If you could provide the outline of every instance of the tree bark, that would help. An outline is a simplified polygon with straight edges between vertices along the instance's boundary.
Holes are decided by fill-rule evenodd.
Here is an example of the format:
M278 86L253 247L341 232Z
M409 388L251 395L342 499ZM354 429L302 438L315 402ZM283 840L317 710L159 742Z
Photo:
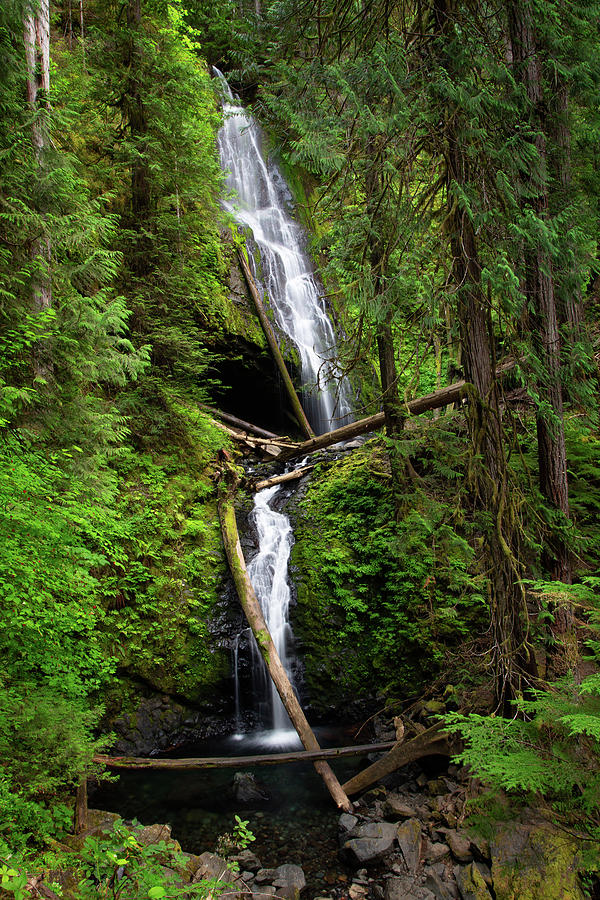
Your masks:
M129 73L125 92L121 102L134 147L134 155L131 165L131 221L133 229L138 233L132 256L131 264L135 273L140 276L147 275L151 268L150 243L146 233L148 228L147 222L151 207L151 185L145 137L148 130L147 116L143 96L143 57L139 35L142 19L141 0L128 0L126 9L128 33L125 49L124 64Z
M299 425L308 439L314 437L314 432L309 423L291 379L271 325L265 311L259 291L247 261L242 250L238 250L238 258L256 308L259 319L287 392L293 410Z
M568 481L563 416L563 402L560 369L560 338L551 259L546 251L539 246L525 248L525 291L529 306L532 310L531 325L534 347L545 369L545 375L538 388L544 406L538 408L537 423L539 477L541 491L551 506L569 519ZM538 164L528 181L528 207L542 220L547 219L549 206L547 164L546 133L547 124L544 110L540 61L535 40L533 12L530 0L508 0L509 30L515 79L523 85L530 105L532 123L536 128L536 134L532 141L537 152ZM563 539L555 532L550 536L545 562L553 579L569 583L572 579L572 563L570 553Z
M314 469L314 465L307 465L290 472L269 478L255 483L253 487L254 491L257 492L275 485L291 481L300 479L306 474Z
M216 768L241 768L285 764L297 762L311 762L339 758L344 758L388 750L395 746L395 742L381 742L381 743L315 750L293 751L284 753L206 758L177 758L111 757L100 755L93 758L94 762L111 768L122 769L148 769L163 770L167 769L182 770L194 770Z
M88 805L87 782L87 778L83 776L78 786L76 796L74 812L74 834L80 834L87 829Z
M298 701L277 652L249 577L240 545L233 502L230 496L224 496L219 503L219 514L226 553L235 586L246 617L255 637L260 652L286 710L306 750L317 751L321 749ZM327 763L321 760L314 763L315 768L321 776L327 788L338 807L348 812L352 811L352 804L342 789L337 778Z
M26 63L26 99L32 113L31 126L31 140L40 178L43 178L45 168L46 130L45 116L49 109L50 71L50 17L49 0L31 1L24 13L24 43ZM52 250L50 235L45 231L31 241L30 251L33 267L31 290L33 307L38 312L48 309L52 304L51 260ZM49 348L46 344L40 343L34 349L33 364L34 376L45 380L53 369ZM45 200L39 199L38 209L43 214L45 210Z
M283 462L299 457L381 428L385 425L385 412L380 412L308 440L289 450L284 451L279 458ZM456 402L467 395L469 391L469 385L464 381L460 381L443 389L408 402L405 407L407 415L417 415Z
M342 789L350 796L365 790L378 781L402 767L424 757L434 755L452 755L449 736L441 732L441 723L418 735L414 738L406 742L396 743L386 756L378 760L361 772L342 785Z

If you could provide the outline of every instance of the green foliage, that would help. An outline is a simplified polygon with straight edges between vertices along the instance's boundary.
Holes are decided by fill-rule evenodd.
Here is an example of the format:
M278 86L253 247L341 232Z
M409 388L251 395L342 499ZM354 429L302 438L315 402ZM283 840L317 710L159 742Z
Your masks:
M365 696L376 684L394 695L406 696L418 688L447 662L448 648L466 636L484 612L484 582L476 577L473 549L453 525L454 510L444 500L407 482L403 487L404 516L396 523L386 457L377 444L371 443L314 477L302 506L292 558L299 581L299 632L307 651L307 674L312 702L318 704L321 691L326 697Z
M86 839L78 859L78 865L82 876L77 887L77 896L83 900L139 900L143 897L149 900L173 900L191 897L205 898L218 895L230 886L223 882L203 881L197 884L186 883L181 874L185 869L185 857L175 849L172 842L161 841L146 846L138 839L143 826L127 827L119 819L110 831Z
M515 703L515 717L448 714L443 719L449 731L462 735L466 747L456 758L469 765L475 774L487 784L511 792L525 800L530 795L542 796L559 814L578 818L580 827L588 829L597 839L600 835L600 675L593 674L577 685L571 677L531 692L531 699L518 699Z

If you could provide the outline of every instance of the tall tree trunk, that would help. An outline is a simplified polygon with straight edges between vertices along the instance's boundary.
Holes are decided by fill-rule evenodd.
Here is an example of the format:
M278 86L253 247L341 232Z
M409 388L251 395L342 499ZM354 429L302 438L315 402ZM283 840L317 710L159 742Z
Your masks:
M127 11L128 38L124 63L129 70L124 101L125 113L135 152L134 158L131 164L131 217L134 230L139 232L132 261L132 266L136 274L143 276L150 271L149 240L144 233L147 229L147 221L151 206L150 172L146 156L147 148L144 139L148 130L147 116L143 98L143 60L139 34L142 20L141 0L128 0Z
M50 27L49 0L40 0L36 3L32 1L26 9L24 17L24 43L27 75L26 82L26 98L32 114L31 125L31 139L41 181L44 177L45 168L46 132L45 112L49 109L50 71ZM30 250L33 266L31 286L33 308L38 311L48 309L52 304L51 257L52 252L50 234L44 231L31 241ZM49 349L46 344L38 344L34 351L33 367L35 376L45 379L50 373L52 368ZM38 210L44 212L42 199Z
M535 349L545 369L545 375L538 388L542 402L537 415L538 458L540 489L550 505L569 519L568 485L563 416L563 402L560 369L560 337L551 259L540 245L525 248L525 291L532 314L531 319L531 331ZM548 218L548 193L546 129L540 62L535 41L532 6L529 0L508 0L509 29L515 78L525 89L531 108L532 123L536 126L536 134L533 140L538 156L537 171L532 172L528 185L528 205L541 220ZM557 532L549 539L545 562L553 579L569 583L572 579L571 557L567 545ZM566 620L562 625L570 627Z
M490 605L494 662L498 703L505 704L522 690L527 677L535 673L535 664L528 637L528 619L518 560L518 529L511 503L509 479L505 454L498 386L495 373L493 324L481 285L481 271L473 222L457 195L456 188L468 189L472 175L460 138L461 109L450 108L444 118L445 130L448 216L446 221L450 236L453 281L457 290L462 359L466 379L477 389L468 406L468 420L472 446L469 474L476 496L491 520L486 532L486 544L490 565ZM455 0L434 0L434 24L441 46L441 64L452 74L455 65L447 50L446 37L452 34L456 9Z

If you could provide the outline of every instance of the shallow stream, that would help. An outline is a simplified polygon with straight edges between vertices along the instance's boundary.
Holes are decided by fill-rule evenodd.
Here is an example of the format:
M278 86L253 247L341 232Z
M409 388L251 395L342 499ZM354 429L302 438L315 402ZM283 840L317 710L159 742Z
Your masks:
M120 774L118 782L102 787L92 799L93 805L118 813L125 819L136 818L144 824L166 822L172 826L174 838L179 841L186 852L216 851L219 836L232 831L235 813L247 821L256 839L249 847L267 868L291 862L302 866L307 880L307 895L318 896L347 881L350 873L338 857L337 826L339 814L314 767L309 762L247 768L268 796L269 800L245 804L235 797L233 768L178 771L125 771ZM272 753L300 748L297 738L290 735L287 741L280 734L275 747L272 737L257 732L238 739L232 737L177 749L177 757L235 756ZM343 781L364 766L365 758L335 760L334 767L337 776ZM342 743L344 738L328 732L329 743L317 728L317 736L323 746Z

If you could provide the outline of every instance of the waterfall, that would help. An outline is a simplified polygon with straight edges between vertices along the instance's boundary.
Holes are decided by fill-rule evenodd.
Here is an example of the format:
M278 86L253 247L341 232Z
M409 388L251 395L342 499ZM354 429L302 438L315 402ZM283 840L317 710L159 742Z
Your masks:
M223 75L215 69L223 89L225 122L218 135L219 152L230 196L222 203L239 224L251 232L249 252L251 264L255 262L252 241L258 250L261 265L252 267L256 281L279 329L296 349L300 360L301 400L309 421L317 435L352 421L351 391L347 379L343 377L335 359L336 347L335 334L328 315L322 291L306 250L306 237L301 227L289 214L290 192L278 167L262 157L263 135L257 124L235 100ZM271 508L270 503L281 488L273 487L257 493L251 518L257 530L259 545L258 554L249 562L248 572L281 661L293 686L289 615L290 592L287 570L293 539L289 518ZM258 709L262 723L268 722L275 735L290 726L288 717L253 640L253 693L255 698L268 697L268 710ZM238 671L235 675L236 719L240 720ZM233 653L237 668L238 642Z
M235 100L222 74L215 70L223 86L225 122L219 133L218 142L222 167L227 174L226 184L234 196L223 203L241 226L249 228L260 255L260 270L254 267L255 278L280 330L297 350L300 360L303 406L313 428L318 435L352 420L351 389L335 361L336 339L321 288L306 250L306 234L289 213L290 192L278 167L270 161L265 162L262 153L263 135L258 125ZM255 257L249 252L251 265Z

